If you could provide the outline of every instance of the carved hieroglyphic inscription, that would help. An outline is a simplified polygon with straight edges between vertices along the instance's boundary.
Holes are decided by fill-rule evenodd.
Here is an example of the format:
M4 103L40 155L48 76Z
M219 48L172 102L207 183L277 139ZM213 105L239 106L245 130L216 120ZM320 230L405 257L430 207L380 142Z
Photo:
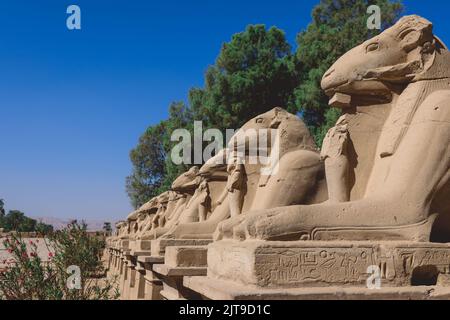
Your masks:
M397 287L412 286L415 271L426 272L430 271L437 274L450 274L450 245L444 244L409 242L357 242L329 241L325 242L311 241L292 242L288 243L260 241L248 243L242 242L224 241L211 244L208 248L208 277L217 278L238 282L247 285L254 285L264 288L285 288L334 286L365 287L370 276L368 268L375 266L379 273L382 287Z
M397 248L395 256L399 257L397 265L401 267L401 271L406 275L411 275L415 268L423 266L432 266L436 268L440 273L445 274L450 274L450 248L439 248L430 246L430 247L415 248L407 247L401 247Z
M258 248L255 253L255 272L257 284L263 287L290 287L310 285L315 286L336 285L365 286L369 276L367 272L369 266L378 266L383 286L409 286L414 272L418 267L429 266L435 268L440 274L450 274L450 246L444 244L440 245L436 244L417 243L413 245L406 245L391 243L385 244L362 244L348 247L337 244L336 248L315 246L310 248L303 246L287 248L283 247L271 247Z
M374 250L371 248L352 248L351 250L339 248L320 248L312 249L298 249L276 250L278 252L257 255L256 264L257 276L259 285L265 286L273 284L282 285L294 285L310 283L322 284L337 283L363 283L367 278L367 267L374 264Z

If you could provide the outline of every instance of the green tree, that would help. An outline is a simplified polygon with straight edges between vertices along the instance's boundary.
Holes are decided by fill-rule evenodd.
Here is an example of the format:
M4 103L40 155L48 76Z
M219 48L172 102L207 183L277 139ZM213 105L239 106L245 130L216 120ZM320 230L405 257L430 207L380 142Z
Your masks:
M26 217L24 213L20 211L16 210L10 210L4 218L4 225L5 231L29 232L35 232L36 228L37 221L33 219Z
M3 199L0 199L0 229L4 229L6 227L4 226L5 220L5 216L6 212L4 207L5 205L5 203Z
M234 35L230 42L223 44L221 51L214 65L210 66L206 72L204 88L193 88L189 94L189 100L196 120L203 120L205 127L223 129L237 129L250 119L275 107L287 107L293 103L293 91L298 83L298 75L294 58L291 52L291 47L286 40L284 32L276 27L267 28L263 25L249 25L245 31Z
M102 279L105 273L104 267L100 258L105 245L104 240L100 237L93 237L87 231L86 224L70 224L64 229L50 234L48 238L36 240L45 242L49 251L48 257L43 257L36 242L23 239L18 235L12 235L4 240L2 244L10 253L12 261L8 261L5 267L0 270L0 300L109 300L118 298L118 286L117 279ZM73 266L78 267L80 272L80 287L72 289L68 286L73 278Z
M104 222L103 228L104 232L108 235L110 235L112 231L112 227L110 222Z
M169 108L169 118L154 126L150 126L140 138L136 147L129 153L133 168L133 172L126 180L126 189L132 204L134 208L138 208L152 198L169 189L173 180L182 173L189 169L189 165L176 165L172 162L171 155L172 147L178 142L172 142L171 137L174 130L179 129L186 129L193 133L193 120L191 110L182 102L173 102Z
M5 211L4 205L5 207L5 203L3 199L0 199L0 218L5 216L6 212Z
M43 235L47 235L52 233L54 230L53 226L51 225L46 224L41 222L38 222L36 225L35 230L33 230Z
M164 166L164 173L162 181L161 179L161 184L157 191L158 193L162 193L170 189L173 181L180 175L188 170L194 164L185 164L175 165L171 157L172 148L180 142L176 141L171 141L172 133L178 129L184 129L190 132L191 138L191 143L193 143L193 134L194 136L193 128L194 122L191 109L182 102L173 102L169 108L169 118L164 122L165 128L165 134L163 138L163 147L165 155ZM191 153L191 158L194 156Z
M297 39L298 48L296 54L301 74L300 83L295 90L295 105L290 105L289 111L294 112L300 111L305 121L312 131L318 144L321 145L324 137L329 128L333 126L340 114L339 110L328 108L328 98L321 89L320 84L323 75L339 57L352 48L379 33L379 30L368 30L367 25L368 16L367 9L370 5L376 4L381 8L382 30L396 23L404 7L399 1L381 0L322 0L312 11L312 21L305 31L298 34Z
M126 178L126 190L133 206L137 208L153 197L157 195L163 179L165 171L165 153L163 144L165 132L165 124L162 122L159 124L149 127L143 135L141 136L137 145L130 153L130 157L133 168L132 174Z

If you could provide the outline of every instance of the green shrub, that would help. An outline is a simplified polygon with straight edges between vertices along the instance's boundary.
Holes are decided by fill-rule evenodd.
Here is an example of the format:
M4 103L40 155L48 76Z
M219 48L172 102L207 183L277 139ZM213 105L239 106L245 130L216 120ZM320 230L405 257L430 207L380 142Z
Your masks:
M38 254L38 245L34 242L29 240L29 250L24 239L15 234L8 237L4 242L5 249L10 253L11 257L8 261L2 261L7 264L5 269L0 271L0 299L13 300L109 300L118 298L117 279L109 280L104 277L105 271L101 261L101 254L104 247L104 240L98 237L92 236L87 233L85 224L74 223L69 225L63 230L51 233L47 238L35 241L44 241L49 251L48 261L44 261ZM74 269L79 270L79 274L73 274Z

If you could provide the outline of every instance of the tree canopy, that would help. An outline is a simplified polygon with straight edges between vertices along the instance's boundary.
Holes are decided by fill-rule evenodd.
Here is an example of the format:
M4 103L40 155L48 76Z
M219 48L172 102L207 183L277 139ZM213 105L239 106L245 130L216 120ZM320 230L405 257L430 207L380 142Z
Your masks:
M0 229L2 229L6 232L14 231L21 232L39 232L45 234L53 231L53 226L38 222L34 219L28 217L22 212L18 210L10 210L6 215L6 211L4 207L5 203L3 199L0 202Z
M224 130L228 128L237 129L250 119L275 107L286 107L293 103L293 90L298 83L298 75L291 47L287 41L283 31L275 27L268 29L263 25L249 25L245 31L234 35L230 42L224 44L214 65L210 66L206 72L204 88L194 88L189 93L189 99L195 119L204 121L206 126Z
M329 128L334 125L339 115L339 110L328 107L328 99L321 89L320 84L323 75L339 57L354 47L378 34L381 30L370 30L367 26L368 13L367 8L371 5L379 5L381 12L382 30L394 24L399 18L403 7L400 2L387 0L323 0L312 10L312 21L305 31L300 32L297 36L297 45L296 58L301 68L299 85L295 89L295 104L287 110L294 112L300 112L306 123L310 128L319 146L322 144L323 139Z

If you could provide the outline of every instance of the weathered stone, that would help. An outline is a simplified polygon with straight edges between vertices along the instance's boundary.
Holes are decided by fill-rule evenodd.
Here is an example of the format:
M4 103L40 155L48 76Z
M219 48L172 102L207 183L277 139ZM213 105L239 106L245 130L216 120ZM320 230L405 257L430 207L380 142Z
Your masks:
M212 242L212 240L206 239L157 239L159 240L154 240L152 241L151 250L153 256L164 256L166 248L168 247L179 246L197 246L195 245L202 246L207 245Z
M205 267L173 267L163 264L153 265L153 271L164 276L171 277L197 276L206 276L207 272L207 268Z
M323 75L322 88L330 98L330 105L343 109L343 115L327 133L320 154L307 128L299 118L277 107L247 122L236 134L228 146L201 168L194 167L176 179L171 191L164 193L129 215L127 221L119 224L117 234L108 241L108 265L126 282L125 295L137 299L143 295L139 274L134 281L131 272L141 273L145 269L145 298L188 299L207 298L218 299L450 299L450 220L448 216L450 205L450 145L450 54L446 46L435 36L431 22L417 16L406 16L388 29L345 54ZM274 164L250 164L251 150L278 156ZM259 133L275 128L280 134L263 148L258 143ZM236 154L240 147L244 147L244 154ZM154 241L132 243L134 239Z
M165 254L165 265L172 267L178 268L201 267L207 267L207 246L178 246L176 247L167 247Z
M339 286L366 287L368 279L373 274L368 272L370 267L378 268L380 274L382 287L402 287L416 284L429 285L436 285L439 274L449 275L450 271L450 244L441 244L406 242L345 242L341 241L331 242L308 241L302 242L277 242L255 241L240 242L232 241L221 241L210 245L208 251L208 277L212 279L224 279L245 285L252 285L262 288L282 288L328 286Z
M217 279L212 279L208 277L184 277L183 286L198 293L206 299L217 300L450 300L450 287L395 287L376 289L371 290L363 287L308 287L281 289L271 289L254 287Z

